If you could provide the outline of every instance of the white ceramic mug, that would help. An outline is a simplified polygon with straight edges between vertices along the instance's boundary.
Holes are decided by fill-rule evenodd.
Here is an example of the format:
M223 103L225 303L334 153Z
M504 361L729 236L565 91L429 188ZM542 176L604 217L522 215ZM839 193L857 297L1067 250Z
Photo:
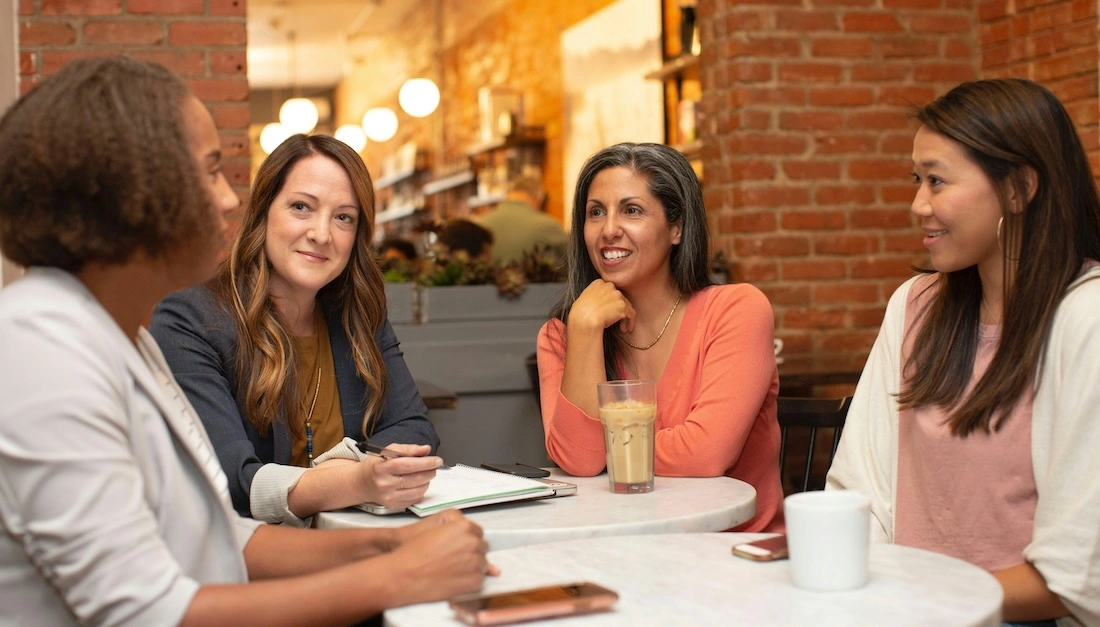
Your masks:
M857 491L830 490L804 492L788 496L784 503L791 574L794 585L799 588L817 591L834 591L855 589L863 586L867 580L870 533L870 502L866 496Z

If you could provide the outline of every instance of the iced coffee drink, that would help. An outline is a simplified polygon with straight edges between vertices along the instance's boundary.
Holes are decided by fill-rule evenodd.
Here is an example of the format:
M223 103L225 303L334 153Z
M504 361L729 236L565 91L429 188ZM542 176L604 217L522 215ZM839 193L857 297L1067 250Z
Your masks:
M654 428L656 417L656 404L633 401L620 401L600 408L600 415L603 426L606 452L607 467L612 493L648 492L652 490L654 473L653 467L654 455Z
M616 381L599 384L600 414L604 434L608 477L611 491L617 493L642 493L652 491L654 472L654 432L657 412L654 381Z

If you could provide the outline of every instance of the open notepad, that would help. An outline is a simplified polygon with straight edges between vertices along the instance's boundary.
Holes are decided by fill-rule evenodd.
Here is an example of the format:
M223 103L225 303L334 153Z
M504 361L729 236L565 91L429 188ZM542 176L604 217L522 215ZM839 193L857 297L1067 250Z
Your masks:
M430 484L423 500L407 509L415 514L422 517L450 508L459 509L504 502L554 496L555 491L543 483L536 480L460 464L439 469Z

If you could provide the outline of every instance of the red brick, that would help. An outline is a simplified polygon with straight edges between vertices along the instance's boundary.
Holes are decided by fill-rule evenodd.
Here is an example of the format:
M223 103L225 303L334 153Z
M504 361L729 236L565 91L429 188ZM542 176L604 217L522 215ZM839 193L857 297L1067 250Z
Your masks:
M866 135L837 134L814 137L815 151L820 154L864 153L874 150L876 142L875 136Z
M753 283L778 280L778 265L776 261L758 260L753 261L743 261L737 262L731 265L731 269L733 274L738 280Z
M760 38L747 37L730 41L726 48L726 57L799 57L801 47L800 41L795 38L784 38L780 37Z
M734 237L735 252L739 257L754 256L783 257L808 255L810 247L808 239L804 237L782 236L754 236L752 237Z
M246 0L210 0L209 13L212 15L238 15L242 16L246 15Z
M899 153L909 157L912 148L914 132L896 133L884 133L881 139L881 153Z
M774 179L776 171L775 166L769 162L756 160L736 162L729 167L733 181L771 180Z
M909 123L905 112L901 110L884 110L880 111L854 111L848 115L848 124L849 128L867 131L872 130L883 130L907 128Z
M28 52L19 52L19 72L20 76L28 76L35 73L36 63L34 55Z
M884 250L888 252L901 253L920 253L926 250L923 244L922 237L919 232L914 232L907 235L885 235Z
M806 139L798 136L789 136L770 134L745 134L744 136L737 138L738 150L742 153L765 155L763 154L800 154L806 149Z
M938 56L939 46L935 39L927 37L907 37L885 40L879 44L880 50L884 58L890 59L897 58L925 58Z
M898 209L866 209L852 211L850 215L851 228L869 228L892 229L909 227L913 226L913 218L910 211Z
M956 83L976 79L977 73L973 64L969 63L932 63L917 65L914 69L914 79L919 82L945 82Z
M160 23L134 20L127 20L123 21L99 21L86 23L83 30L85 44L134 45L153 45L162 43L164 38L163 28Z
M884 316L885 307L871 307L869 308L853 308L848 311L848 318L849 326L855 328L869 328L876 329L880 326ZM906 276L910 276L913 274L911 270Z
M941 12L930 12L926 14L918 14L911 17L910 28L912 32L921 33L966 34L970 33L974 25L970 15L952 15Z
M844 122L843 114L818 111L798 111L794 112L780 113L779 120L779 128L785 130L839 130L843 128Z
M872 64L856 64L851 67L851 77L853 81L864 82L876 82L897 81L902 79L908 73L908 66L896 63L874 63Z
M863 106L871 104L874 99L873 91L869 88L859 87L835 87L826 89L810 89L809 94L810 104L817 106Z
M823 182L840 178L840 163L832 161L788 161L783 164L783 171L790 180L815 180Z
M875 52L872 42L866 39L837 38L837 39L822 38L811 42L811 54L813 58L826 57L860 58L869 57Z
M780 30L787 30L803 32L822 31L835 31L839 30L838 16L836 12L797 10L783 10L776 13L776 28Z
M30 91L36 84L36 80L33 78L21 78L19 82L19 94L24 95Z
M836 211L814 210L812 211L791 211L783 212L781 222L783 228L791 230L824 230L843 229L846 223L845 212Z
M764 212L750 212L737 211L733 212L724 212L720 217L720 232L727 233L770 232L775 231L777 226L775 213L770 211Z
M243 193L244 202L247 202L248 193L247 188L250 182L251 170L251 164L249 160L245 159L234 159L222 163L223 171L229 183L236 188L244 188L237 190L239 194Z
M844 279L847 272L845 262L833 259L826 259L815 258L811 259L789 260L782 262L783 281L803 280Z
M875 200L875 194L873 189L865 185L853 185L849 186L837 185L833 186L827 185L819 185L814 196L814 201L818 204L823 206L849 204L869 204Z
M210 52L210 69L213 74L229 74L238 75L247 73L247 55L244 49L238 50L214 50Z
M19 43L21 47L45 45L65 45L74 43L77 35L69 24L54 22L21 22L19 28Z
M202 14L204 9L204 0L127 0L127 11L132 14L156 14L160 15L183 14Z
M176 50L146 50L129 53L131 57L160 64L183 76L201 76L205 70L202 52L181 50Z
M122 0L41 0L41 15L116 15L122 12Z
M820 235L814 238L814 254L829 255L846 255L869 254L880 252L880 239L878 235L855 234L830 234L826 235Z
M783 326L792 328L815 329L840 328L845 326L846 319L845 310L841 309L826 310L821 308L794 308L786 310L783 315Z
M849 177L854 180L878 180L882 179L893 180L900 179L908 174L910 166L893 160L882 159L878 160L852 160L849 165Z
M812 302L816 304L877 303L881 301L881 291L878 283L843 283L838 284L814 285L812 293Z
M757 63L749 62L738 63L732 68L733 80L736 82L743 82L747 83L772 81L773 77L773 64L760 62Z
M753 10L744 10L738 9L731 12L725 21L727 32L733 33L755 31L762 31L773 30L771 14L768 12Z
M767 110L759 110L746 107L739 112L740 126L741 129L754 130L762 130L771 128L772 118L772 113Z
M758 104L783 105L800 105L806 103L805 90L797 87L782 88L766 87L768 88L748 87L736 90L739 96L737 105Z
M823 82L834 83L840 80L843 73L840 65L833 63L787 63L779 65L778 76L780 81L789 82Z
M882 185L880 188L880 195L883 202L904 204L905 209L908 209L912 202L915 195L915 187L910 183L905 184L891 185Z
M251 112L248 104L222 104L209 107L217 128L234 129L247 129L251 121Z
M201 100L209 102L220 101L246 101L248 97L248 86L246 77L242 76L236 79L191 79L187 81L192 92Z
M978 17L981 22L988 22L998 18L1007 17L1009 14L1008 2L1005 0L981 0L978 5Z
M781 284L777 285L771 285L763 286L760 288L773 306L806 306L810 304L810 287L806 285L795 286Z
M871 13L851 12L844 15L842 19L843 30L850 32L885 33L903 31L894 12L877 12Z
M780 187L748 187L734 190L734 202L737 207L786 207L807 204L809 200L807 190L788 186Z
M244 21L204 21L202 22L175 22L170 25L169 41L172 45L183 46L190 46L245 45L247 41L246 25Z
M18 9L18 16L27 16L35 14L35 5L34 0L19 0Z
M865 357L869 352L877 335L877 323L873 330L858 332L850 331L831 333L820 333L816 334L820 339L816 349L834 354L849 352ZM823 392L830 397L841 397L851 395L855 387L850 385L846 387L842 385L839 391ZM879 308L879 318L881 321L883 309Z

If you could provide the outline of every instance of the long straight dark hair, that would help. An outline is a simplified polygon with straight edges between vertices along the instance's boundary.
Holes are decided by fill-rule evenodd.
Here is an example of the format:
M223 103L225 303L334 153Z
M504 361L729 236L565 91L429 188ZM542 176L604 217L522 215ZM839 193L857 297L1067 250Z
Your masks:
M1001 239L1004 264L1003 326L1000 342L988 368L967 398L963 399L972 374L978 343L981 285L976 266L941 275L936 294L923 313L912 353L905 366L899 405L902 409L931 405L952 409L948 423L953 433L964 437L975 431L998 430L1014 406L1041 375L1039 365L1054 315L1067 289L1089 259L1100 259L1100 202L1086 153L1066 109L1049 90L1025 79L996 79L964 83L916 112L916 118L928 129L960 144L991 181L998 194L1003 215ZM1028 168L1035 172L1037 185L1030 202L1013 204L1012 197L1028 199Z
M707 265L709 247L706 217L699 181L688 160L679 152L665 145L650 143L621 143L600 150L587 160L580 171L573 199L572 224L567 256L568 270L566 294L550 314L565 323L573 304L587 286L600 276L588 255L584 239L584 228L588 192L596 176L603 170L616 167L625 167L647 179L649 192L662 203L669 225L681 223L681 243L673 246L670 252L670 272L680 292L690 295L712 284ZM603 337L605 375L609 381L616 377L616 365L624 350L621 339L612 327L604 330Z

